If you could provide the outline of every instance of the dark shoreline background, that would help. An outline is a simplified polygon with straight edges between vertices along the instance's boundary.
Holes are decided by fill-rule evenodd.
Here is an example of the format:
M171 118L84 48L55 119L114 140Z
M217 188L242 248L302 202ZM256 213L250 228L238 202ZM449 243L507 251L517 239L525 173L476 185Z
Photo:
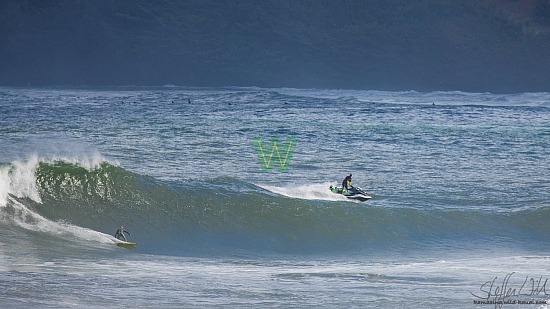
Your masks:
M164 1L133 0L111 1L81 1L2 0L0 8L0 85L23 86L57 85L122 86L128 85L241 86L346 89L491 92L495 93L548 92L550 88L550 0L514 1L474 0L460 1L418 0L363 1L302 0Z

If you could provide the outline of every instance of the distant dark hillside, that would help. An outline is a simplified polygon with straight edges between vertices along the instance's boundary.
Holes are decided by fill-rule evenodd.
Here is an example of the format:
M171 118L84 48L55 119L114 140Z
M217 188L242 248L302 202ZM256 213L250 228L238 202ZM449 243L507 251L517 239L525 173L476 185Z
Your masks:
M0 85L159 85L168 84L202 86L236 85L241 86L338 88L396 90L452 90L502 92L550 91L550 0L463 0L387 0L239 0L225 1L191 0L185 1L113 0L0 0Z

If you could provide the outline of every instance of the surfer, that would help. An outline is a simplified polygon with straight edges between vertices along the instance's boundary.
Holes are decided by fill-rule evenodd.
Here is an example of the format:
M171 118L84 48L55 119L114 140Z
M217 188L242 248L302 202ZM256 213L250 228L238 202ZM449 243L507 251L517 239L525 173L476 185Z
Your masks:
M343 181L342 184L342 192L345 188L345 190L349 190L349 187L352 187L351 182L352 178L352 174L350 172L349 176L346 176Z
M130 237L130 233L125 230L124 230L123 226L120 226L120 227L116 232L114 236L116 238L120 240L127 241L126 237L125 237L124 233L127 233Z

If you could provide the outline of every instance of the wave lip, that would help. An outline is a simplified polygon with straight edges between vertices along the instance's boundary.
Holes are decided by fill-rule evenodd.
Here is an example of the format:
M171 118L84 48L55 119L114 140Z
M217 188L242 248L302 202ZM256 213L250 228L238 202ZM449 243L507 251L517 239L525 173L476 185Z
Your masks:
M79 157L54 156L47 158L40 157L34 154L24 161L17 160L7 164L0 164L0 207L6 205L10 195L19 198L27 198L38 203L42 203L40 184L38 183L37 174L40 166L56 164L69 164L80 167L87 170L91 170L96 169L108 161L96 153L91 156Z

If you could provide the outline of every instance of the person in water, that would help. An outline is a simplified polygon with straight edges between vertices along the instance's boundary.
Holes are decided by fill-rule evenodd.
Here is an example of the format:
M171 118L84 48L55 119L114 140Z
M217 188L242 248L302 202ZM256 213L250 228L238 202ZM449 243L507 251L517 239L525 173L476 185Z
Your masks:
M352 175L350 172L349 176L346 176L343 181L342 184L342 190L349 190L349 187L352 187L351 183L352 179Z
M114 236L116 238L120 240L127 241L126 236L123 234L126 233L130 236L130 233L125 230L124 230L123 226L120 226L120 227L116 232Z

